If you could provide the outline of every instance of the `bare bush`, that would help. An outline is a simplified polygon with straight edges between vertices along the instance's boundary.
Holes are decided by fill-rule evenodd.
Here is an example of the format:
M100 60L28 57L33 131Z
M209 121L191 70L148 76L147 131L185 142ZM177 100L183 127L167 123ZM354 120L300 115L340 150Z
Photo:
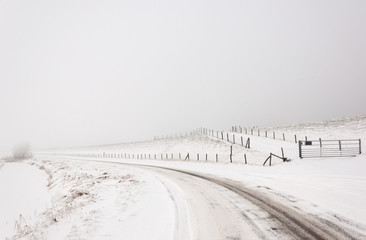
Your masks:
M17 145L16 145L13 150L13 155L14 159L26 159L32 157L32 154L30 148L30 144L28 143L22 143Z

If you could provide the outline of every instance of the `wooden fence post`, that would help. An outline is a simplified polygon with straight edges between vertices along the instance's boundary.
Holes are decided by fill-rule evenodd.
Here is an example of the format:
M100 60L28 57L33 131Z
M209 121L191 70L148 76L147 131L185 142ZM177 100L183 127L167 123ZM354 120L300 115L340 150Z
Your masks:
M359 154L361 154L361 139L359 139Z
M229 136L227 132L227 140L229 143Z
M295 133L294 137L295 139L295 143L297 143L297 137Z
M221 137L223 141L223 132L221 132Z
M285 142L285 134L283 132L283 139Z
M233 142L235 145L235 135L233 133Z
M232 163L232 144L230 147L230 163Z
M243 143L243 137L241 135L241 145L244 146Z
M216 154L216 164L218 161L218 154Z
M267 129L265 132L265 136L267 139Z
M206 152L206 163L208 159L208 154Z
M269 164L271 167L272 154L271 152L270 156L270 160Z
M273 132L273 139L275 139L275 132Z
M199 161L199 153L197 153L197 161Z
M301 160L302 158L302 148L301 150L302 141L300 140L298 141L299 149L299 156Z
M258 128L258 136L260 136L260 130Z
M250 148L250 139L249 136L246 142L246 146L244 147L249 148Z
M244 156L245 164L247 164L247 158L245 153Z
M284 160L284 151L282 147L281 146L282 157Z

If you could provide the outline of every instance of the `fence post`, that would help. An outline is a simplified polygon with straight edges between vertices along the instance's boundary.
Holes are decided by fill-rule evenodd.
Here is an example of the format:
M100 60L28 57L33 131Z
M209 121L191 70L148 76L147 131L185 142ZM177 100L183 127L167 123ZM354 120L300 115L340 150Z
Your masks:
M243 147L243 137L241 135L241 144Z
M270 160L269 164L271 167L272 154L271 152L270 156Z
M216 164L218 161L218 154L216 154Z
M223 141L223 132L221 132L221 137Z
M232 163L232 144L230 147L230 163Z
M227 140L229 143L229 136L227 132Z
M235 145L235 135L233 133L233 142Z
M285 142L285 134L283 132L283 139Z
M359 139L359 154L361 154L361 139Z
M246 148L250 148L250 138L248 137L246 144L245 148L246 146Z
M301 149L302 141L299 140L298 142L299 148L299 156L301 160L302 158L302 153Z
M244 156L245 164L247 164L247 160L246 155L245 153Z
M273 139L275 139L275 132L273 132Z
M258 128L258 136L260 136L260 130Z
M295 133L294 137L295 139L295 143L297 143L297 137Z
M208 154L206 152L206 163L208 159Z
M282 157L284 160L284 151L282 147L281 146Z
M181 159L181 153L179 153L179 159Z
M265 132L265 136L267 139L267 129Z
M197 153L197 161L199 161L199 153Z

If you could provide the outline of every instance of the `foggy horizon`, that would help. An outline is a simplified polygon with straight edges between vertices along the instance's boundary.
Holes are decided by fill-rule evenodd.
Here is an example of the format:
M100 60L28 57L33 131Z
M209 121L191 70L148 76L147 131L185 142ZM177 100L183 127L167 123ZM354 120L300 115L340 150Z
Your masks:
M366 90L366 1L360 1L246 1L161 1L157 2L143 1L44 1L12 1L0 0L0 151L10 150L19 142L29 142L33 148L40 149L85 146L149 140L153 137L191 131L202 126L218 130L229 129L232 125L253 126L273 126L324 120L366 114L365 94Z

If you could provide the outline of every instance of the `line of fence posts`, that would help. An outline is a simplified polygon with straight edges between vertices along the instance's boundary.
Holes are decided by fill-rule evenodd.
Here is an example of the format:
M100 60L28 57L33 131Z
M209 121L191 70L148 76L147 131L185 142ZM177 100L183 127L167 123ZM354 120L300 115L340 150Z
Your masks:
M102 152L104 153L88 154L63 154L66 155L84 157L91 157L112 158L125 158L140 159L140 160L145 159L157 159L157 154L142 154L112 153L108 153ZM229 157L230 163L233 163L233 145L231 145L230 148L230 152ZM218 163L219 161L219 154L215 153L215 162ZM190 155L188 152L184 160L188 160L190 159ZM247 158L246 154L243 155L244 159L244 163L247 164ZM205 153L205 161L208 162L208 153ZM167 152L165 155L165 159L168 160L169 158L169 154ZM160 155L161 160L164 160L164 155L162 152ZM201 154L197 153L197 161L200 161L200 155ZM175 154L171 153L171 157L170 159L174 159L174 155ZM181 153L178 153L179 159L183 159L180 157L182 157ZM54 156L57 153L53 153Z
M103 154L95 154L97 155L89 154L80 154L80 156L93 157L93 156L97 157L118 158L123 158L123 156L126 158L131 158L131 154L123 153L125 154L107 153L103 152ZM199 132L203 133L207 135L215 136L215 131L211 129L201 128L190 133L191 134L194 132ZM153 159L151 154L132 154L132 159L135 159L135 155L137 159ZM231 164L233 161L232 144L230 147L230 153L229 158ZM234 132L243 132L243 127L233 127ZM250 148L250 138L248 138L245 144L245 148ZM271 152L269 159L267 157L266 162L270 159L270 166L271 164L271 157L274 156L279 157ZM232 143L237 145L234 133L232 136ZM240 144L244 147L244 140L242 135L240 138ZM219 161L218 154L215 154L215 159L217 163ZM230 143L229 133L227 133L226 140ZM244 153L244 163L247 164L247 157ZM206 152L205 156L205 160L208 161L208 155ZM169 159L169 155L166 152L165 159ZM189 152L184 160L189 160ZM199 154L197 154L197 161L201 160ZM219 133L220 132L216 131L216 137L219 138ZM224 132L220 131L222 141ZM171 153L171 159L174 159L174 155L175 154ZM282 153L282 158L285 158L283 153L283 149L281 149ZM154 154L154 159L157 159L157 154ZM164 157L161 152L161 158L163 161ZM258 128L258 136L260 136L260 131ZM265 131L265 136L268 136L267 131ZM244 128L245 132L248 132L247 128ZM181 159L181 153L179 153L179 159ZM285 140L285 136L283 133L283 140ZM297 142L296 134L295 136L295 142ZM251 129L251 134L253 134L253 129ZM179 137L177 134L174 136ZM275 137L275 132L273 132L273 133ZM179 135L183 137L183 134ZM173 135L169 136L172 137ZM185 134L188 135L188 133Z
M244 133L248 135L248 128L242 128L240 125L239 127L233 126L232 129L233 132ZM268 130L264 130L264 137L268 138L269 136L268 134ZM296 134L294 134L294 143L298 143L298 138ZM252 128L249 129L250 135L254 135L254 129ZM274 131L272 131L272 138L275 139L276 139L276 132ZM285 133L282 133L282 140L285 141L286 141L286 137ZM257 129L257 136L262 136L260 130L261 129ZM305 141L307 141L307 136L305 136ZM222 139L223 141L223 138Z
M197 132L199 132L199 130L195 130L197 131L186 132L177 134L178 133L162 136L154 136L153 140L161 140L168 139L181 138L190 136Z
M214 134L214 132L215 131L204 128L200 128L199 130L202 134L209 135L213 137L215 137ZM250 138L247 139L245 145L244 144L243 136L241 136L240 139L240 144L246 148L250 148ZM232 126L232 131L235 132L237 132L239 128L241 133L242 131L243 133L243 129L242 127ZM232 144L230 147L230 153L229 157L231 164L232 162ZM230 142L229 133L226 133L226 141L229 142ZM233 144L236 144L235 134L233 134L232 137L233 140L232 141ZM224 140L224 133L225 132L221 131L221 140ZM244 155L244 161L246 165L247 163L247 157L245 153ZM216 138L219 138L219 133L217 130L216 133ZM216 154L216 162L218 162L218 154ZM260 135L259 128L258 130L258 135ZM206 162L207 160L207 153L206 155ZM244 130L247 132L247 129ZM196 158L199 159L199 156ZM211 135L209 134L211 131Z

